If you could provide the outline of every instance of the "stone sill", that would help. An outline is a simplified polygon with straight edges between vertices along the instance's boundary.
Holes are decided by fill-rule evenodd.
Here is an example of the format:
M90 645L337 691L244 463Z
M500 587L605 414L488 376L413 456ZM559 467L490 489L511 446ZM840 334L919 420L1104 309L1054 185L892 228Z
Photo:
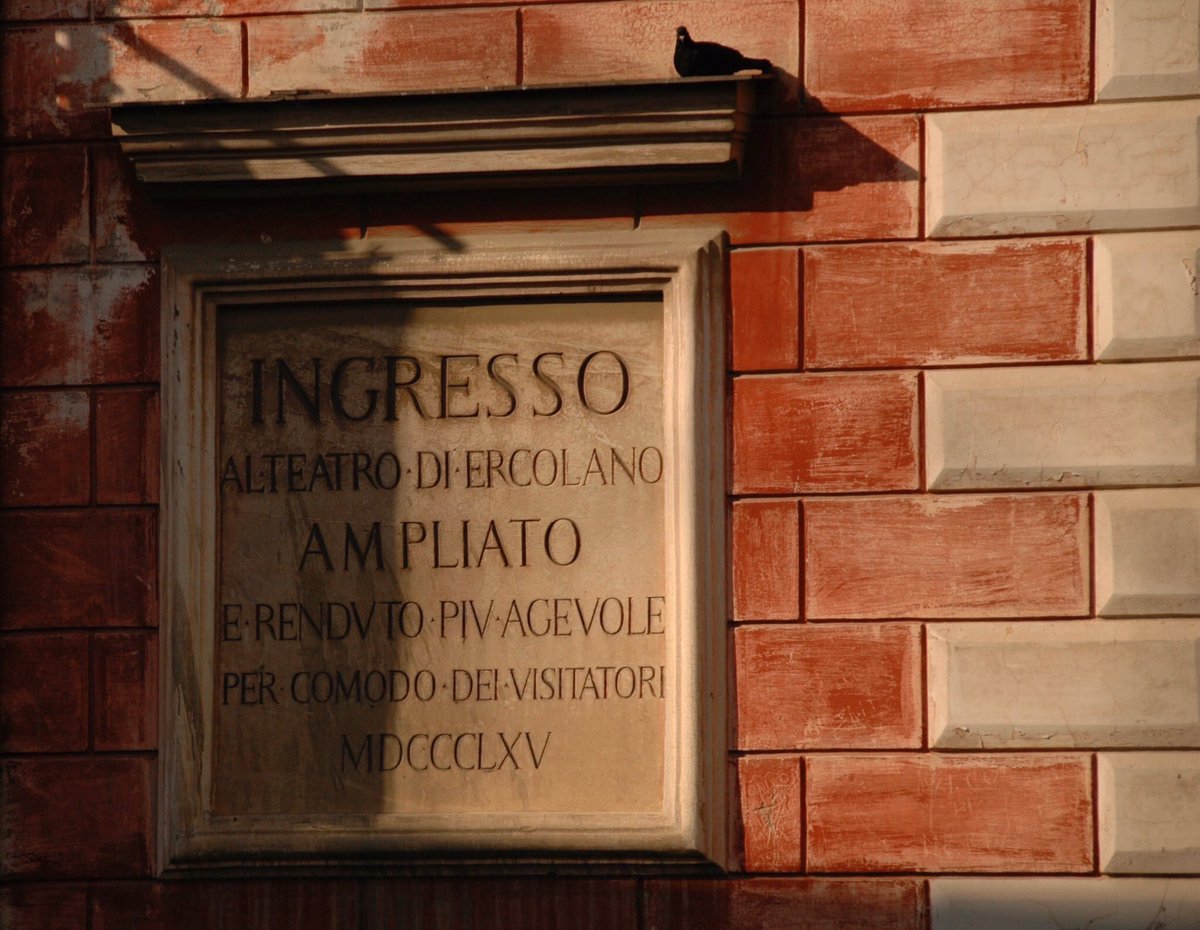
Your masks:
M285 194L299 189L374 190L491 188L601 184L706 182L738 178L759 84L771 78L748 74L727 77L378 95L293 94L283 98L124 105L112 108L113 131L141 180L162 194L192 196L236 190L243 194Z

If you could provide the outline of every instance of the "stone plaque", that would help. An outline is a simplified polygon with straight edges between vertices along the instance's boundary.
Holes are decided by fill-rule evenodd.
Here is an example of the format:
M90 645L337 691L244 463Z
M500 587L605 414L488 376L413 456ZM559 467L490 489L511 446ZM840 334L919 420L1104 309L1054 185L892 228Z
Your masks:
M720 267L693 248L664 269L629 273L606 247L571 241L583 266L523 257L528 269L497 286L493 267L522 252L481 249L453 273L427 275L443 258L409 244L347 285L342 276L362 259L355 251L311 258L219 259L186 253L173 261L166 294L177 314L165 337L167 389L165 719L174 729L163 750L164 867L253 862L371 861L382 853L420 861L467 857L485 862L560 859L723 861L721 701L724 600L720 554L702 541L721 539L722 427L700 429L720 407L719 320L720 304L679 288ZM396 283L395 268L421 272L420 283Z
M220 590L213 811L218 814L617 810L654 811L661 797L666 681L668 603L664 543L663 452L661 302L225 310L220 321ZM282 781L273 776L303 758L308 777Z

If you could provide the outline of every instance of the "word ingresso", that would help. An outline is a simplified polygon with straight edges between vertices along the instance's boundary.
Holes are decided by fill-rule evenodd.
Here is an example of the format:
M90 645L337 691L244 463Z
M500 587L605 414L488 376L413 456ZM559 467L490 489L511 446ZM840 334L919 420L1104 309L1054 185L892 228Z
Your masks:
M286 423L290 411L318 424L327 418L358 423L370 419L395 421L405 409L422 419L506 418L525 413L538 417L558 416L573 397L590 414L608 416L621 410L628 402L632 379L625 359L613 350L597 349L575 362L561 352L549 351L523 357L517 352L501 352L485 357L477 353L438 355L434 364L413 355L353 356L331 359L316 357L304 361L256 358L250 360L250 423ZM569 388L559 381L564 374L572 384Z

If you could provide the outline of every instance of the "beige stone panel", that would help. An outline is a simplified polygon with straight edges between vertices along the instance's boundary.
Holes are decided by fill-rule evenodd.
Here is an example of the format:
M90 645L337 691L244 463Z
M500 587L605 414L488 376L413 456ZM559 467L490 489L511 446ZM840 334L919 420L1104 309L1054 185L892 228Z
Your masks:
M219 613L221 628L213 666L220 700L215 717L214 811L224 815L520 811L653 811L660 806L666 756L653 754L667 737L667 595L662 308L650 301L597 304L384 305L343 314L289 307L228 312L217 331L221 363ZM297 757L313 767L312 776L295 783L277 777ZM604 777L580 778L584 758Z
M1095 350L1098 360L1117 360L1200 356L1200 287L1197 282L1197 263L1200 256L1200 231L1104 235L1095 239L1093 283L1095 310Z
M1190 747L1200 745L1200 675L1197 646L1200 641L1200 620L1140 620L1105 622L1055 621L936 624L929 626L928 655L929 720L931 744L940 749L1095 748Z
M933 930L1083 930L1139 930L1193 927L1200 923L1200 879L1124 878L1001 878L933 878L930 883Z
M1096 95L1099 100L1200 95L1200 2L1196 0L1100 0L1096 9Z
M935 114L926 117L926 204L930 236L942 237L1153 228L1200 224L1200 138L1197 133L1200 99L1179 101Z
M687 235L469 237L455 253L423 237L280 248L171 250L164 258L164 431L162 542L162 733L157 854L163 872L260 862L392 861L395 855L484 859L650 856L725 862L727 729L723 711L725 562L722 432L723 239L690 230Z
M1095 494L1096 607L1101 616L1200 615L1200 488L1106 491Z
M1062 366L951 370L925 373L926 476L930 489L1001 488L1056 488L1187 484L1200 481L1200 362L1158 362L1116 366Z
M1098 789L1100 869L1110 873L1200 873L1200 753L1164 752L1104 753L1098 758Z

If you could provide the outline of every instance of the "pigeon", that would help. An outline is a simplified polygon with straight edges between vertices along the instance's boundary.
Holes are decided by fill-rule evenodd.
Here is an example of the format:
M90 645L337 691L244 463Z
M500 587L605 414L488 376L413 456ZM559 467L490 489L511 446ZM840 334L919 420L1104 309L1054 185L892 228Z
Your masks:
M673 59L675 70L683 77L732 75L740 71L752 70L767 73L773 69L770 60L747 58L735 49L713 42L695 42L690 36L686 27L681 26L676 30L677 38Z

